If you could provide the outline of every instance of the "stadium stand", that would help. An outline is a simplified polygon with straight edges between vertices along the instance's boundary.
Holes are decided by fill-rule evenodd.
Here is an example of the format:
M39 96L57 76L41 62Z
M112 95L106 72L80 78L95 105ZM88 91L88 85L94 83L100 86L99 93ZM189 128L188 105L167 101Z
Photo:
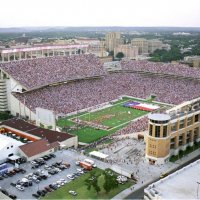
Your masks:
M152 94L156 94L156 100L162 102L173 104L178 104L185 101L198 97L200 93L200 82L190 80L176 79L172 78L152 77L144 77L140 75L132 73L114 73L99 79L82 80L56 86L46 87L21 94L17 93L13 95L22 102L26 101L26 106L34 111L36 107L42 107L46 109L53 110L58 114L63 113L65 114L93 106L116 99L122 95L127 95L136 97L141 98L146 98Z
M9 74L11 77L17 81L27 90L35 89L44 86L55 83L62 82L70 80L86 78L89 77L93 77L105 75L105 71L103 69L102 65L97 57L91 54L80 54L82 55L62 56L54 57L40 58L23 60L4 63L0 63L0 68L5 72Z
M131 60L127 61L124 60L120 62L122 70L138 71L139 72L143 71L144 72L148 72L169 75L174 75L178 76L187 77L198 79L200 78L200 70L196 68L192 68L186 65L180 64L162 63L157 63L145 61L135 61Z

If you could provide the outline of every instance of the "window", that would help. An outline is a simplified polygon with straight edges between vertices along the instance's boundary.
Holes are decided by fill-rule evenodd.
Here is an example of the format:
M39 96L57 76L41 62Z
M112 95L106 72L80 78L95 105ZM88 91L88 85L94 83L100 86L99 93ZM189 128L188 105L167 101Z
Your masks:
M187 126L190 126L192 123L192 117L189 117L187 120Z
M195 115L195 122L198 122L199 120L199 114Z
M171 125L171 129L172 133L174 131L176 131L177 123L177 122L176 122Z
M155 137L160 137L160 126L156 126L155 129Z
M166 137L167 135L167 126L163 126L163 137Z
M180 122L179 129L185 128L184 127L184 120L181 120Z
M153 125L151 124L150 123L149 134L151 137L152 135Z

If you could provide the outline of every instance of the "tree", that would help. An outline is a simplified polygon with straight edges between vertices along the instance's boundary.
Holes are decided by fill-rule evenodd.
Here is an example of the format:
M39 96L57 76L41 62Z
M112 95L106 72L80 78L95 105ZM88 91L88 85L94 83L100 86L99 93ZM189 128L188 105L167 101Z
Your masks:
M86 185L88 190L91 190L91 187L93 187L97 193L98 194L101 190L100 186L98 184L98 179L101 174L97 174L93 171L91 171L90 174L89 178L85 180Z
M117 58L122 59L124 57L124 53L122 52L118 52L116 56Z
M104 177L105 181L103 185L104 190L105 188L106 193L108 193L113 189L117 188L118 187L118 183L116 179L117 178L116 175L113 175L109 174L106 170L104 173Z
M109 56L113 56L114 55L114 51L110 51L109 54Z

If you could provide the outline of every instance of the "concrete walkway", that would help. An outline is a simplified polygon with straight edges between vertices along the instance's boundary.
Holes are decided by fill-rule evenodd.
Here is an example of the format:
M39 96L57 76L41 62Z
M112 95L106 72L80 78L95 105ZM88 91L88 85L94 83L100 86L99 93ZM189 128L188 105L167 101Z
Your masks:
M159 176L155 176L150 180L151 179L144 181L140 181L140 180L134 185L129 188L128 188L120 193L111 199L115 200L119 199L123 199L130 195L131 194L135 191L141 189L144 185L148 185L155 181L159 179ZM175 162L176 165L173 165L171 168L170 166L169 170L165 172L167 173L172 173L178 169L181 166L185 164L196 157L200 155L200 149L199 149L187 155Z

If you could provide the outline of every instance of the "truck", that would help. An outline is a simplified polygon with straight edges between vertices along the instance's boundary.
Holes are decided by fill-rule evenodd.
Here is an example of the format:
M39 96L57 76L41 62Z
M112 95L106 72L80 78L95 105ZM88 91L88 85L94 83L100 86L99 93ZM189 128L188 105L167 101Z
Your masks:
M81 167L87 170L92 170L92 165L86 162L82 161L78 164L81 166Z
M89 164L93 166L91 167L94 167L95 169L96 165L94 161L89 159L86 159L83 161Z
M122 167L120 167L116 165L113 165L109 168L115 172L128 178L130 178L136 181L137 181L137 177L135 177L133 171L130 170L130 171L127 170Z

